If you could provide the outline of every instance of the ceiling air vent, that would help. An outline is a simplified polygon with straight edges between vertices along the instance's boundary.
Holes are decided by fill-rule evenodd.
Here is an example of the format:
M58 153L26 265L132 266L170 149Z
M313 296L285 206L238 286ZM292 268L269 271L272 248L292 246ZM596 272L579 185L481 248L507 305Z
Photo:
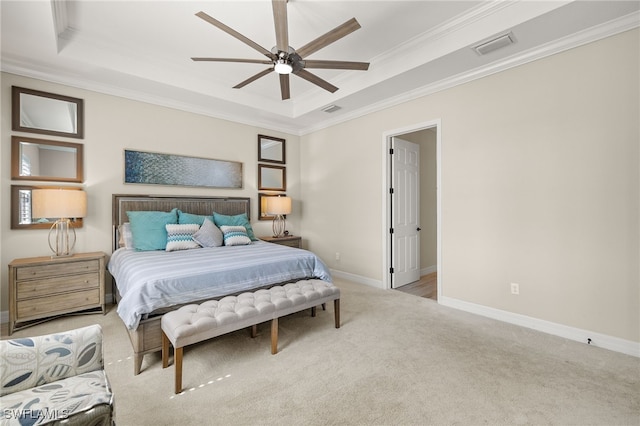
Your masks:
M336 111L341 109L341 107L332 104L321 109L321 111L322 111L326 113L332 113Z
M507 46L514 43L515 39L512 33L510 32L505 34L498 36L488 41L486 41L478 45L473 48L477 54L481 55L485 55L491 52L496 50Z

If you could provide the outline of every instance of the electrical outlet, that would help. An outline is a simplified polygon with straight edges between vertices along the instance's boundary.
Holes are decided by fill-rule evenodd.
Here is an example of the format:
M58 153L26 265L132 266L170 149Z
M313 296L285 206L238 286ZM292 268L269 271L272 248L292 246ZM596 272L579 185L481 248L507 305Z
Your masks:
M337 252L335 254L335 259L336 261L340 261L340 254L341 253Z
M518 295L519 295L519 284L515 283L511 283L510 286L511 290L511 294Z

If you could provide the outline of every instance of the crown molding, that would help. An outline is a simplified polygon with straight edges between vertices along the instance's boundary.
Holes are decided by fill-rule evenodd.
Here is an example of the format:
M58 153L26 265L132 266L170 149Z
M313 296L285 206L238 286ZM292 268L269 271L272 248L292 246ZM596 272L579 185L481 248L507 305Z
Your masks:
M381 110L444 90L552 55L570 49L640 27L640 11L628 15L529 50L488 65L465 72L409 92L403 93L360 109L327 119L314 125L302 127L292 118L275 114L269 115L246 106L239 106L240 113L233 113L230 109L208 108L165 97L122 88L114 85L100 84L77 75L67 75L53 74L44 66L38 69L31 63L23 63L14 58L2 57L2 71L37 79L166 107L275 131L301 136L317 131Z
M579 32L555 41L514 55L494 63L465 72L409 92L403 93L349 113L322 122L317 125L307 127L300 130L300 135L308 134L385 109L435 93L534 61L571 49L640 27L640 12L635 12L620 18Z

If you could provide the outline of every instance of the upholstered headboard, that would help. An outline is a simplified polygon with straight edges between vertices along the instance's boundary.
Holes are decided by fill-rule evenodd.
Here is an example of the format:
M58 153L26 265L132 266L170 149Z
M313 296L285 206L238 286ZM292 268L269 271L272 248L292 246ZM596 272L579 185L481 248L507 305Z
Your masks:
M214 211L220 214L229 215L234 215L246 213L248 218L250 218L250 199L245 197L206 197L184 196L145 195L113 194L112 205L113 210L112 217L113 233L112 250L117 250L119 246L119 239L118 226L128 221L127 211L169 211L176 208L188 213L204 215L212 215Z

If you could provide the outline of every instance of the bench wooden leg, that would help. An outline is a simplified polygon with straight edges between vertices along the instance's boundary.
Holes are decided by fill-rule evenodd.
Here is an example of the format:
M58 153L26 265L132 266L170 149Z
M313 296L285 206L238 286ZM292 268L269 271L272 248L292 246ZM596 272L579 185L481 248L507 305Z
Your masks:
M277 345L278 347L278 318L274 318L271 322L271 353L273 354L277 354L278 350Z
M165 334L166 333L162 332L162 367L163 369L168 367L169 349L169 340Z
M311 308L311 315L312 317L316 317L316 308L315 306Z
M335 325L335 328L340 328L340 299L335 299L334 302Z
M183 347L178 348L174 348L174 354L175 376L175 393L178 394L182 391L182 371L183 351Z
M251 326L250 333L251 338L255 338L257 335L257 324L255 324Z
M323 311L326 311L326 303L324 303L320 306L322 306Z

